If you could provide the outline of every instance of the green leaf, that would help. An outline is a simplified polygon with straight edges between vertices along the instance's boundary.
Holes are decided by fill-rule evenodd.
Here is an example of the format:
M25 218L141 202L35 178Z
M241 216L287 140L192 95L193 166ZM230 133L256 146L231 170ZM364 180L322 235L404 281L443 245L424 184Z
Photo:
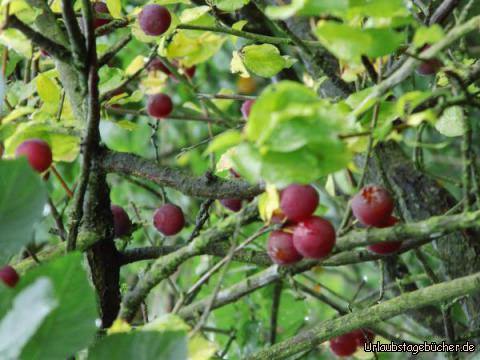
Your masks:
M436 123L435 127L439 132L445 136L449 137L453 137L462 136L465 132L463 124L463 118L465 115L462 107L458 106L454 106L446 109Z
M15 255L22 247L31 242L35 223L41 218L42 212L47 199L45 187L38 174L33 171L25 158L8 161L0 161L0 204L0 263L6 263L12 255Z
M248 4L250 0L214 0L214 2L215 6L221 10L228 12L232 12L242 8L243 7Z
M230 158L236 171L243 177L248 181L252 183L256 183L261 177L261 170L262 160L258 151L254 146L248 143L243 143L232 149L232 154L231 152Z
M239 131L235 130L229 130L217 136L209 145L205 153L222 152L238 144L242 141L243 137Z
M252 108L246 128L247 138L251 141L260 144L268 137L279 119L276 114L286 109L293 104L307 106L320 103L318 97L314 91L299 83L288 81L284 81L279 83L268 86L259 97Z
M260 147L273 151L280 152L287 152L297 150L308 144L314 144L318 147L333 143L341 143L338 137L338 135L345 125L345 117L341 116L343 112L339 113L337 108L325 102L314 106L309 106L293 105L282 112L275 114L277 122L273 127L267 137L264 137Z
M298 15L310 16L314 16L320 13L342 14L346 10L348 9L349 4L349 0L305 0L305 3L298 13Z
M226 37L209 32L203 32L183 30L177 30L171 41L166 48L166 55L170 58L182 58L182 64L187 67L189 67L206 61L216 54L217 54L220 49L227 38Z
M208 6L197 6L199 7L189 8L185 9L180 16L179 19L182 24L188 23L192 23L198 20L205 15L210 11L210 7Z
M239 52L237 51L233 51L232 55L232 59L230 65L230 69L233 74L237 74L237 73L242 77L246 78L250 77L250 75L248 71L243 62Z
M128 333L115 334L104 337L90 350L88 360L100 360L109 359L120 360L143 359L148 360L152 359L173 360L187 360L187 338L185 332L173 331L136 331Z
M250 45L243 48L240 53L244 64L248 70L259 76L266 77L271 77L275 75L283 69L291 67L294 62L288 57L281 55L279 50L274 45L268 44L264 44L260 45Z
M125 120L126 119L122 120L113 122L119 127L125 130L132 131L136 130L139 126L138 124L129 120Z
M8 123L26 115L33 113L35 109L31 107L17 107L2 119L2 125L8 124Z
M153 3L157 4L162 5L179 4L190 4L190 1L188 0L155 0L151 3Z
M285 187L292 183L302 183L306 184L318 179L321 175L319 168L319 162L316 156L310 151L305 148L287 153L269 152L262 156L262 160L261 175L264 180L270 183L274 184L278 187Z
M99 86L100 92L103 93L116 89L120 86L124 79L124 73L121 69L105 66L100 69L99 74L100 79Z
M348 61L359 62L362 55L374 58L390 54L397 50L403 42L405 37L404 34L400 33L388 28L378 28L363 29L343 24L328 22L320 22L316 30L316 33L319 40L324 46L340 59Z
M110 15L114 18L121 18L122 16L122 7L121 0L106 0L106 4L108 8Z
M20 54L26 58L30 58L32 54L32 47L30 42L19 30L8 28L1 31L0 36L0 43L6 47L13 48L16 52Z
M364 16L381 18L385 18L404 17L409 16L408 10L403 0L387 0L389 1L381 0L350 0L350 5L348 11L348 15L351 17L359 16Z
M191 330L191 328L183 319L176 315L172 314L167 314L145 325L140 329L143 331L149 331L170 332L174 331L179 332L187 332ZM215 354L216 348L214 344L207 340L200 334L195 334L194 336L188 338L188 360L209 360Z
M413 43L416 48L420 48L426 44L432 44L437 42L441 40L445 37L445 33L441 26L437 24L435 24L429 27L421 27L417 29L414 36Z
M314 16L323 13L339 14L348 9L349 1L347 0L293 0L290 4L279 6L267 6L266 11L267 16L273 19L286 19L295 15Z
M208 360L212 359L216 352L218 348L213 343L204 338L200 335L196 335L188 341L188 360Z
M242 30L244 26L249 22L245 20L241 20L239 21L238 21L232 25L232 29L237 30Z
M54 79L42 73L36 77L36 83L37 91L40 97L44 102L55 105L59 104L61 96L61 91L59 86Z
M17 294L12 303L10 308L0 321L0 358L5 360L18 359L23 348L39 328L49 314L59 305L54 295L54 289L51 281L47 278L40 278Z
M410 113L418 106L427 100L435 94L429 91L422 92L424 91L412 91L406 93L399 98L396 103L396 110L399 116L399 117L403 117Z
M46 318L38 330L22 351L21 359L30 360L41 360L45 359L54 360L66 359L73 354L85 348L94 340L97 329L95 322L97 317L95 293L89 282L87 274L83 266L83 255L79 253L72 253L31 270L22 278L15 291L20 291L24 288L38 279L49 279L53 285L55 297L58 305Z

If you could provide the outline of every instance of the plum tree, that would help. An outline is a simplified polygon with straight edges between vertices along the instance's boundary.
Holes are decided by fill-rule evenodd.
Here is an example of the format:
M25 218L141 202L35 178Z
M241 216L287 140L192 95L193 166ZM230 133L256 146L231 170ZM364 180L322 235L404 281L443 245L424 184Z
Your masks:
M291 184L282 191L280 195L280 207L289 220L298 221L305 219L313 214L319 203L319 196L317 191L310 185Z
M303 258L301 254L295 249L293 242L293 236L289 233L284 231L280 231L272 231L269 237L267 245L267 252L272 260L274 262L281 265L286 265L293 264L299 261Z
M52 152L50 147L48 143L41 139L30 139L23 142L17 147L16 152L16 157L26 156L32 168L37 172L42 173L47 170L48 170L52 163Z
M168 116L172 112L173 108L173 104L171 98L167 95L160 93L153 95L149 96L147 103L147 111L150 116L157 118L163 118Z
M7 286L11 288L15 287L15 286L18 282L20 278L18 274L14 268L10 266L5 266L0 269L0 280Z
M112 204L111 209L113 217L114 229L115 237L119 238L130 234L132 230L132 224L130 219L126 211L122 207Z
M181 208L175 205L171 204L166 204L156 210L153 217L154 226L158 231L167 236L171 236L176 234L180 232L183 228L185 224L185 220L183 212Z
M365 225L376 226L382 226L388 219L391 215L394 208L394 203L392 198L386 189L380 186L370 185L363 188L358 194L354 196L351 202L351 206L353 214L359 221L361 223Z
M142 10L138 16L138 20L140 27L144 32L146 34L152 36L157 36L161 35L166 32L169 28L171 23L171 15L169 11L164 7L159 5L153 4L149 4L144 6Z
M293 243L298 252L306 258L315 259L320 259L330 254L335 244L336 238L335 229L329 221L320 217L313 216L295 224L293 235Z

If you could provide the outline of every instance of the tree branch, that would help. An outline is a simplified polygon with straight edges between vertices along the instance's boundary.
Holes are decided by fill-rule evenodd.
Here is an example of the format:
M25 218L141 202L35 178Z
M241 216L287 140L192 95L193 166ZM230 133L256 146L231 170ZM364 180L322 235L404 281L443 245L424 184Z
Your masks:
M119 52L131 41L132 37L130 33L128 34L122 38L113 46L102 55L99 60L99 68L107 64L113 59L115 55Z
M429 20L429 24L430 26L434 24L441 24L450 16L457 5L459 4L459 0L444 0L437 8Z
M149 260L153 260L179 250L183 246L163 246L159 247L147 247L124 250L121 254L121 265L127 265L135 262ZM236 251L233 257L233 261L253 264L266 267L271 266L272 262L267 254L268 253L250 250ZM204 255L210 255L223 258L228 254L229 246L222 243L215 244L205 249Z
M131 321L142 302L148 294L150 290L158 284L164 279L174 273L181 264L192 257L203 254L209 246L225 239L232 235L238 223L243 224L249 223L257 218L257 204L254 202L243 209L240 213L235 216L231 216L219 222L217 226L203 233L184 247L175 252L161 258L154 262L149 272L139 280L134 289L127 293L124 298L120 312L120 317L125 320Z
M296 336L271 347L262 350L246 358L246 360L269 360L282 359L314 347L323 342L333 337L361 328L371 326L377 323L409 311L430 305L437 304L480 291L480 273L475 274L454 280L431 286L408 293L402 295L374 306L345 315L341 317L325 321L309 330Z
M354 110L352 114L357 117L364 113L369 108L369 104L372 104L391 89L406 79L420 63L420 60L411 57L405 61L402 66L398 69L390 76L372 88L372 91ZM472 18L468 21L452 29L444 38L421 53L422 58L428 59L433 58L439 53L444 50L450 45L467 34L479 28L480 28L480 15Z
M36 45L45 50L53 57L63 61L67 61L71 58L71 54L67 48L62 45L55 42L46 37L42 34L36 31L20 20L14 15L10 15L8 21L8 27L16 29L23 33L24 35Z
M70 42L71 49L73 54L74 60L76 64L82 72L84 66L84 60L87 55L87 51L85 43L85 39L80 29L75 12L73 5L74 5L74 2L67 0L61 0L62 16L68 35Z
M259 185L252 186L243 181L233 180L229 181L214 177L203 176L201 177L192 177L179 170L159 166L155 161L147 160L133 154L106 151L102 157L101 166L107 171L147 179L157 184L167 186L175 189L187 195L199 197L217 199L232 198L249 199L263 192L263 186Z

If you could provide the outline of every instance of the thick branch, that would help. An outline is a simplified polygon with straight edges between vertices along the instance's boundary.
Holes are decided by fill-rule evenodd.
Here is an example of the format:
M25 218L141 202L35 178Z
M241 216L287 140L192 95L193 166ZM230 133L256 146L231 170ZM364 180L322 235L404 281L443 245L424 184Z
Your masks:
M147 160L133 154L113 152L110 151L105 153L102 159L102 166L106 171L147 179L157 184L167 186L175 189L187 195L206 198L212 198L216 199L231 198L248 199L254 197L263 191L263 187L259 185L252 186L245 182L241 181L229 181L214 177L202 176L204 177L192 177L179 170L175 169L158 166L155 161Z
M417 309L428 305L439 304L460 297L469 295L476 292L480 291L480 272L476 274L424 288L410 293L407 293L374 306L331 320L325 321L311 329L299 335L266 349L260 351L247 358L249 360L269 360L282 359L314 347L323 342L331 338L359 328L371 326L411 310Z
M133 290L125 295L120 313L120 317L125 320L131 321L143 300L145 299L151 289L161 282L164 279L174 273L181 264L192 257L203 254L206 248L215 243L223 240L229 237L235 230L238 223L243 224L252 222L257 216L256 203L254 202L245 208L242 212L235 216L231 216L218 223L216 227L204 232L186 246L175 252L161 258L154 262L149 272L145 276L141 278Z
M80 74L78 70L74 65L70 57L64 60L54 57L56 67L59 73L59 76L73 110L75 117L80 121L84 121L85 117L86 103L86 88L83 74ZM56 43L60 44L66 49L70 46L68 40L67 34L60 25L54 13L53 13L46 0L27 0L27 3L39 13L35 20L35 28L45 37Z
M444 235L458 230L471 228L472 229L480 227L480 210L474 212L448 216L436 216L420 222L408 223L392 227L388 229L370 229L351 232L344 236L338 239L336 250L343 251L362 246L369 245L385 241L398 240L427 238L433 240L441 237Z
M74 8L74 2L67 0L61 0L62 10L62 15L67 32L69 37L71 49L76 63L83 70L83 61L87 53L84 36L82 35L77 19Z
M429 21L429 25L438 24L440 24L444 22L452 13L455 8L459 3L459 0L444 0L437 8L433 14Z
M121 253L121 264L124 265L140 261L149 260L153 260L179 250L182 246L163 246L159 247L148 247L132 249L127 250ZM254 264L267 267L273 264L267 253L250 250L236 251L232 259L235 261ZM222 243L218 243L208 247L204 252L204 255L210 255L222 258L228 255L229 246Z
M71 55L68 49L67 49L62 45L57 43L46 37L42 34L36 31L20 20L14 15L11 15L8 20L8 26L15 29L19 30L21 32L36 45L45 50L53 57L63 61L68 61Z

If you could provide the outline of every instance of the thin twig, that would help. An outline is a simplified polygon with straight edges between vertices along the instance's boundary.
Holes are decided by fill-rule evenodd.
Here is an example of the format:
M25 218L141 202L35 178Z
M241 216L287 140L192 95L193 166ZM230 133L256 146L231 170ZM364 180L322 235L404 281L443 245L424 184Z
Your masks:
M274 284L271 310L270 321L270 325L269 344L271 345L275 344L277 336L277 327L279 310L280 304L283 285L281 279Z

